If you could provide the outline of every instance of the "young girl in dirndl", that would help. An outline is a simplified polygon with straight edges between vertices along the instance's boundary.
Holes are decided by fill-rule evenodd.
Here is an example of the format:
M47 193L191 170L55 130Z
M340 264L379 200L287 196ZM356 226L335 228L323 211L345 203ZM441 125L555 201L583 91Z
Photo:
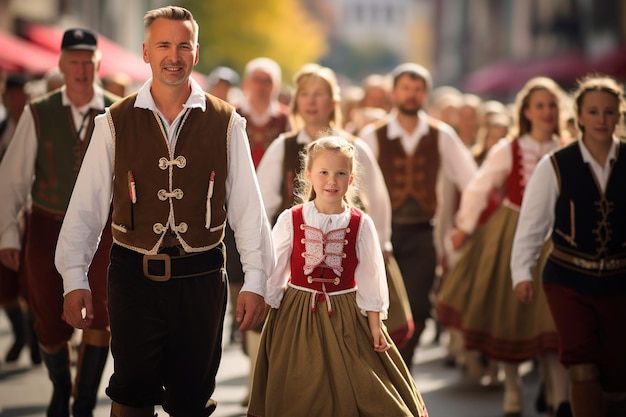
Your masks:
M266 302L272 307L263 330L253 383L248 415L253 417L324 416L427 416L426 408L412 377L381 320L387 318L388 292L383 256L371 218L351 205L356 168L355 147L347 140L334 136L316 140L307 147L302 170L304 189L301 194L306 202L286 210L280 215L272 233L277 253L277 267L267 283Z

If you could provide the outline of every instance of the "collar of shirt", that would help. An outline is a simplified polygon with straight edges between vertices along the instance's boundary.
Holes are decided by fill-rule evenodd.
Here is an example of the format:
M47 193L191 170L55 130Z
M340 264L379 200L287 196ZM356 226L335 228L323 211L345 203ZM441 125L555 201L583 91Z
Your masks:
M608 156L604 167L600 167L599 163L594 159L582 140L583 139L578 140L582 156L583 161L592 165L597 166L606 171L610 168L610 163L616 159L617 148L620 140L613 136L612 144L608 154Z
M269 106L263 113L259 113L254 110L251 106L247 97L243 96L241 100L239 107L242 112L250 116L252 122L256 125L262 125L266 123L273 117L279 116L281 112L279 104L276 100L270 100Z
M165 129L169 145L172 150L175 150L177 139L177 130L183 114L187 109L194 108L199 108L204 112L206 109L206 100L205 93L197 82L190 77L192 91L183 107L171 124L167 122L167 120L162 113L157 107L150 91L152 83L152 79L150 79L141 87L135 100L134 107L146 109L157 113L158 114Z
M93 84L94 94L90 102L85 106L80 108L91 108L101 110L105 108L103 93L103 90L98 84ZM70 106L75 109L77 109L70 100L67 94L67 90L65 85L61 86L62 102L63 106Z
M619 141L618 139L614 137L609 152L606 162L602 167L593 157L580 138L578 141L583 161L588 164L595 177L599 187L602 192L605 192L611 170L611 161L616 160L617 148Z
M528 134L523 134L519 139L519 144L524 150L533 154L539 159L540 157L558 147L559 145L559 139L557 135L553 135L551 140L544 142L540 142L534 139Z
M160 112L155 103L150 91L152 84L152 77L139 89L134 105L134 107L147 109L153 111ZM206 100L204 92L199 84L192 78L190 78L191 84L191 93L183 106L184 109L189 108L199 108L204 112L206 109Z
M425 135L428 131L427 114L421 109L418 113L418 124L416 128L413 132L407 132L403 129L398 120L398 110L393 108L388 117L388 125L387 132L389 140L400 138L408 138L418 139Z

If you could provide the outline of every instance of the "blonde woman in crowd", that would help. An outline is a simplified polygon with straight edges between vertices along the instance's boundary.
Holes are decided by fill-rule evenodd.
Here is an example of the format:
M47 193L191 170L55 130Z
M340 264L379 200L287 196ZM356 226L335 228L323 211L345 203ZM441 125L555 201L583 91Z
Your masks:
M522 388L518 368L519 363L538 357L549 369L552 404L554 408L568 401L567 377L563 366L558 362L556 353L559 347L558 336L543 292L538 291L532 304L517 302L511 286L510 260L513 237L526 184L540 158L559 146L561 138L559 111L562 91L553 80L543 77L530 79L516 97L516 129L512 140L504 139L493 146L481 167L464 191L456 218L456 227L451 236L453 246L458 249L469 243L463 250L461 257L444 282L440 292L437 308L439 319L446 325L458 328L463 331L466 348L481 351L490 359L502 361L505 375L503 409L506 416L520 416L522 411ZM487 207L491 190L501 187L505 188L504 201L482 227L478 228L480 214ZM565 410L560 416L568 416Z

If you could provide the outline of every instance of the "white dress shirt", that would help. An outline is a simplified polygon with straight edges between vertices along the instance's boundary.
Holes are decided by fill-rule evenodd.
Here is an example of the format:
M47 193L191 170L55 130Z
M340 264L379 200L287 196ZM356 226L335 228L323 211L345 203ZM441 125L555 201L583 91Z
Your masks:
M114 142L106 114L96 117L96 123L91 142L83 162L60 234L56 254L55 263L64 280L64 294L76 289L89 289L87 270L97 248L100 234L108 219L112 193L114 158ZM266 279L275 264L269 224L264 212L245 131L245 119L234 112L228 158L228 175L226 179L226 203L228 207L228 220L234 232L245 275L245 282L241 291L250 291L264 296ZM152 79L139 90L134 107L144 108L157 112L161 117L173 155L175 147L176 130L187 108L198 108L206 112L206 103L204 93L199 85L192 79L192 92L175 120L170 125L156 106L150 92Z
M375 224L379 239L380 246L386 250L391 252L391 206L383 175L377 162L368 146L361 139L355 138L354 145L357 151L357 157L362 171L359 178L359 196L364 205L366 211ZM283 163L285 156L285 142L286 136L283 134L270 143L257 169L257 175L266 212L268 217L272 218L278 214L282 202L281 185L283 181ZM314 140L302 129L298 134L296 140L298 144L306 145Z
M549 155L546 155L541 159L529 181L525 191L512 249L511 264L513 287L524 281L532 281L532 270L535 266L544 243L548 239L554 224L554 209L559 191L558 180ZM592 157L582 140L577 141L580 147L583 161L589 165L596 179L601 192L605 192L611 169L611 161L616 160L616 151L620 141L615 137L606 162L603 167ZM576 173L562 173L562 175L576 175Z
M35 174L35 162L38 149L38 143L35 123L30 107L26 106L18 122L13 137L4 156L3 161L0 165L0 212L0 249L12 248L21 249L20 236L20 227L18 219L20 211L28 205ZM79 109L72 105L67 95L65 86L61 87L62 101L63 106L70 106L76 130L79 131L84 118L80 115L90 108L104 110L103 89L99 86L94 84L94 95L91 102Z
M370 217L364 214L360 223L359 230L356 240L356 252L358 263L355 272L355 280L358 287L356 297L357 305L365 316L367 311L380 312L381 319L386 319L389 305L389 298L385 266L381 251L377 241L376 231ZM291 210L285 210L280 215L272 231L277 257L277 265L275 271L267 283L266 302L273 308L279 308L285 290L291 274L291 258L293 250L293 224ZM346 207L342 213L329 215L320 213L315 206L314 201L304 203L303 210L304 223L312 227L317 228L326 233L331 230L347 227L350 220L350 209Z

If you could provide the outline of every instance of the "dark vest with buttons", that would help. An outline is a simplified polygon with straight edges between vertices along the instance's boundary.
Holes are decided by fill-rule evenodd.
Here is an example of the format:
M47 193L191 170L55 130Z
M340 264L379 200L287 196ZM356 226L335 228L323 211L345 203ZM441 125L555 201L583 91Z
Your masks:
M228 172L228 147L233 110L231 106L211 96L206 94L207 108L205 112L198 108L188 109L181 121L177 133L178 137L174 156L170 154L167 139L160 119L156 112L146 109L134 107L136 93L110 107L108 114L115 145L113 215L113 235L117 244L142 253L156 253L165 234L172 234L188 253L208 250L218 245L223 237L226 219L225 202L225 185ZM133 178L136 203L132 202L130 195L130 172Z
M30 107L35 125L37 140L37 151L35 165L35 177L32 188L33 205L40 209L55 215L61 216L65 214L77 176L94 128L94 119L98 114L103 113L105 109L90 109L85 130L84 140L80 140L78 132L75 127L70 106L63 106L61 90L56 90L30 103ZM105 106L109 106L120 98L105 91L103 93Z
M551 159L559 183L559 193L554 210L555 220L552 232L553 248L568 256L550 256L550 261L558 264L567 269L589 276L601 276L620 275L626 280L626 161L624 157L626 150L626 143L620 142L616 159L613 163L609 179L604 194L600 189L590 167L583 161L579 143L573 142L558 152L553 153ZM611 268L611 262L621 262L622 267ZM574 263L566 260L570 255ZM601 268L591 268L596 264Z
M440 163L440 153L438 145L438 138L439 132L433 120L429 120L429 132L421 138L416 149L412 155L406 155L400 139L388 138L387 133L387 122L383 122L376 130L379 150L378 161L389 192L392 208L392 223L397 224L424 224L430 222L434 216L437 203L436 196L436 184Z

